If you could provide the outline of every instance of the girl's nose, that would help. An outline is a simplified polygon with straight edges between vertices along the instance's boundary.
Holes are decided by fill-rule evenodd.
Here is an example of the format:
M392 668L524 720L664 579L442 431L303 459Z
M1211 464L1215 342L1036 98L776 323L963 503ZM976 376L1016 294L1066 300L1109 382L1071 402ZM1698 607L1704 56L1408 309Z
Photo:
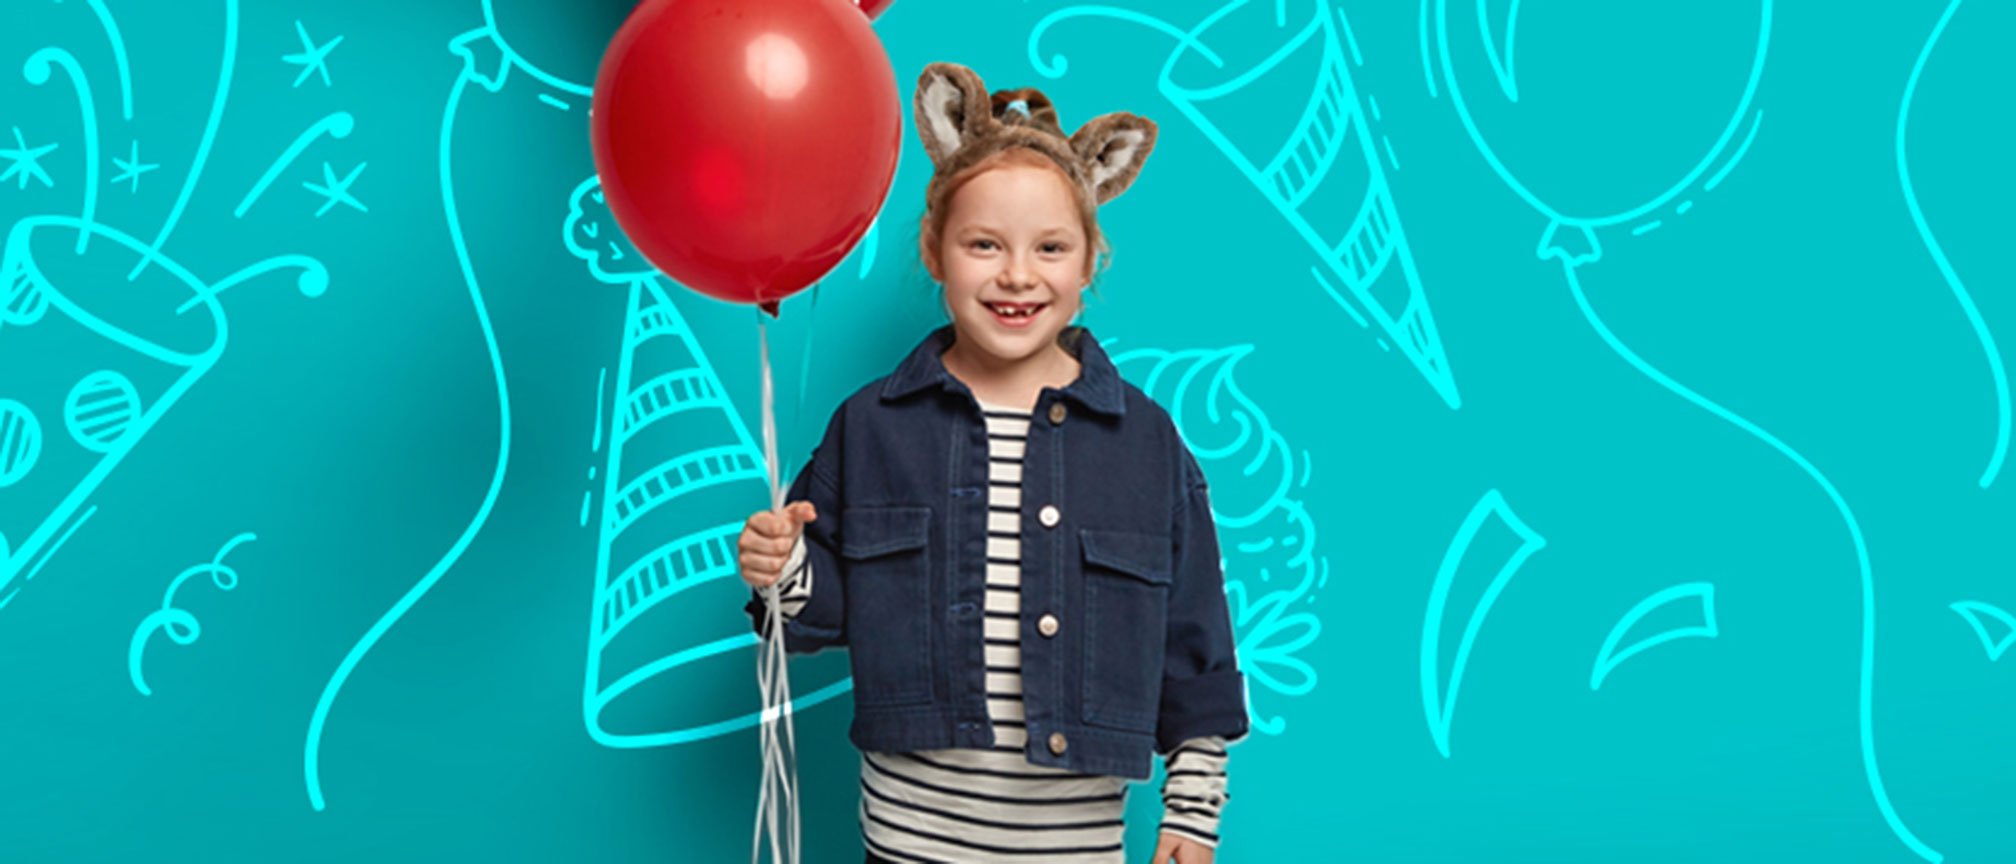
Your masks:
M1026 265L1019 256L1011 256L1009 260L998 274L997 282L1004 288L1021 288L1026 289L1034 287L1034 279L1032 271Z

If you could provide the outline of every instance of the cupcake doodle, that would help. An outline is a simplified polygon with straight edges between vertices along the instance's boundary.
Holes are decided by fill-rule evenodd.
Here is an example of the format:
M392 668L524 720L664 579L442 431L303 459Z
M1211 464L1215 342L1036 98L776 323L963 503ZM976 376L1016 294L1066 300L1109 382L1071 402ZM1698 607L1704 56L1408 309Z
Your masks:
M1212 480L1210 500L1220 534L1227 593L1241 665L1253 681L1277 697L1304 697L1318 686L1318 670L1301 655L1321 634L1320 616L1306 608L1329 579L1329 561L1316 552L1316 526L1298 495L1311 479L1308 452L1298 455L1256 404L1239 389L1234 374L1238 361L1254 351L1252 344L1212 350L1134 349L1112 356L1122 375L1167 408L1180 434ZM1247 696L1255 730L1278 736L1286 730L1286 718L1281 712L1261 713L1249 686Z

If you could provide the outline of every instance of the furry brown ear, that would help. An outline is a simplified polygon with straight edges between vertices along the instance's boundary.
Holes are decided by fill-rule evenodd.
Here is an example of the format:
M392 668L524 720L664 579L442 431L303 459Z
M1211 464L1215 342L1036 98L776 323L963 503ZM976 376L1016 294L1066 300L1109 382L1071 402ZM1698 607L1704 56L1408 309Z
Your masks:
M989 94L980 77L968 67L956 63L936 62L927 65L920 75L914 94L914 124L934 165L942 163L967 142L986 133L988 128L996 123L992 116Z
M1114 112L1092 119L1071 135L1071 145L1090 171L1089 181L1100 205L1114 199L1131 186L1154 147L1157 135L1157 125L1142 117L1126 112Z

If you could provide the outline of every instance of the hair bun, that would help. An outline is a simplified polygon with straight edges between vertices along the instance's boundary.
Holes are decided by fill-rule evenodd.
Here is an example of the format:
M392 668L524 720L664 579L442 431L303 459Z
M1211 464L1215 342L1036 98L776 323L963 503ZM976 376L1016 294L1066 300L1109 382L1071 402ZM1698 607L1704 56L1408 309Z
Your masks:
M995 119L1004 125L1030 127L1054 134L1061 138L1065 137L1055 109L1049 99L1038 89L1031 87L1023 87L998 91L992 94L992 113Z

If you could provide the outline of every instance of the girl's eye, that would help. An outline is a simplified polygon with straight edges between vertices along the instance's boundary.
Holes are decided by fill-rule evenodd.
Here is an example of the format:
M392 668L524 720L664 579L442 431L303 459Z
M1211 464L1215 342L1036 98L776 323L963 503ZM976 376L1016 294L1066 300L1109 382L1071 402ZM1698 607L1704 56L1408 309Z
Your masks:
M1061 254L1066 251L1065 245L1059 242L1045 243L1042 249L1048 254Z

